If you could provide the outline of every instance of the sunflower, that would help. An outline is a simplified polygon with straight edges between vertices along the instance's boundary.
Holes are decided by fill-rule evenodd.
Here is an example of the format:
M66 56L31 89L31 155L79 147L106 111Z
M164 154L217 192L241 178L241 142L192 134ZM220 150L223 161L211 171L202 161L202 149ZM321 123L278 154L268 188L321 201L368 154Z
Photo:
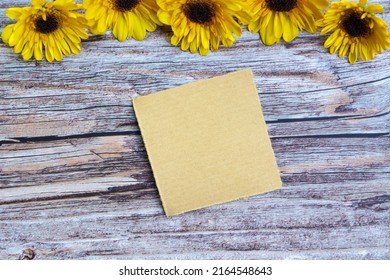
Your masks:
M11 19L18 21L5 27L2 33L2 40L10 46L14 48L14 53L21 53L24 60L28 60L34 56L36 60L42 60L44 51L47 61L51 62L54 60L61 61L64 55L76 54L80 52L80 45L81 39L87 39L88 35L83 28L86 26L87 22L81 14L74 11L82 7L71 0L58 0L54 2L47 2L44 0L31 0L31 6L21 8L17 7L6 9L6 15Z
M193 53L198 52L202 55L207 55L210 49L214 51L218 49L221 41L225 47L231 46L235 40L233 33L236 37L240 37L242 32L240 25L235 21L235 17L243 21L248 20L248 16L243 10L242 5L243 1L225 0L156 0L159 7L158 16L162 23L166 24L171 26L173 33L171 38L171 42L174 46L180 44L182 51L189 50Z
M265 45L271 45L277 43L282 37L287 42L289 42L296 38L300 30L304 30L314 34L317 30L316 23L316 19L322 18L323 15L321 11L328 6L328 0L247 0L247 11L251 14L252 18L248 26L249 31L254 33L259 32L261 39Z
M359 3L343 1L341 2L333 2L328 10L327 10L323 19L318 21L319 26L323 26L321 35L335 30L327 39L324 44L324 48L329 48L330 53L334 53L338 50L338 57L343 57L348 53L348 60L352 65L357 61L358 57L365 61L374 58L376 53L380 53L385 50L390 46L390 41L389 34L386 22L374 15L374 13L384 12L384 8L378 4L367 4L367 0L360 0Z
M157 26L161 24L157 17L157 13L158 7L155 0L84 0L83 4L86 10L85 17L90 21L90 29L93 34L100 35L104 34L109 29L113 31L113 35L120 41L124 41L129 37L139 40L143 40L146 35L146 31L152 32L156 30Z

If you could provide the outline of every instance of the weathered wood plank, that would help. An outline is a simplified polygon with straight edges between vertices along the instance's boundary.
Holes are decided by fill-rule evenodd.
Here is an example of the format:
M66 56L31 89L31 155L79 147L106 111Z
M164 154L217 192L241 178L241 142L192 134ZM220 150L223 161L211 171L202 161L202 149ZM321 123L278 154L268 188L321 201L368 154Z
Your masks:
M66 58L62 63L49 64L35 61L24 62L2 43L1 48L0 64L2 68L0 79L0 122L0 134L3 139L27 137L61 136L112 132L137 131L131 101L134 96L146 94L197 80L248 67L253 69L265 112L266 120L270 122L282 122L278 131L271 125L271 135L287 136L308 134L313 135L351 134L362 133L385 133L389 131L390 96L388 90L390 83L390 54L386 51L373 62L361 63L351 66L344 60L328 55L322 45L323 37L303 33L291 44L282 43L271 47L262 46L257 35L245 32L233 48L223 49L206 57L182 52L177 48L169 45L166 39L167 28L148 35L146 41L129 40L123 43L113 40L111 35L93 37L83 44L84 50L80 55ZM309 120L302 125L297 123L294 134L289 129L293 124L283 125L284 121ZM2 14L0 22L5 24L11 22ZM380 1L386 7L390 8L390 1ZM17 6L29 1L18 1ZM383 15L389 19L389 12Z
M356 256L365 251L364 258L389 257L389 197L377 195L369 190L365 182L351 182L338 184L305 185L302 195L290 196L288 192L299 186L288 187L280 191L208 208L170 219L164 217L155 191L140 191L133 193L103 195L99 197L90 197L8 205L5 212L7 218L2 217L2 244L8 244L3 250L8 254L16 254L24 246L34 246L40 253L41 258L52 257L56 258L69 257L73 258L96 257L106 254L133 257L147 257L166 252L165 258L174 258L178 252L184 255L191 252L197 254L207 251L213 252L215 258L223 258L225 251L240 250L236 255L244 256L247 251L253 256L261 256L272 250L280 257L287 251L287 256L291 256L291 250L296 257L304 257L307 249L311 254L318 254L323 250L331 252L323 254L323 258L330 257L334 249L352 250L357 249ZM361 188L360 198L349 198L345 191L359 192L359 188L355 188L355 184ZM334 193L335 197L321 197L321 193L329 187ZM376 248L382 248L377 255ZM313 193L319 194L317 198Z
M137 135L101 137L32 143L6 144L0 147L0 171L2 176L0 193L11 193L10 188L16 188L16 192L27 194L29 188L37 191L42 188L44 195L48 192L51 184L58 185L66 184L75 188L75 192L100 191L105 179L110 187L110 180L119 185L121 181L117 178L122 178L124 184L149 183L154 181L152 177L148 161L141 137ZM334 176L332 181L336 183L348 179L362 180L388 178L390 170L390 142L389 137L371 139L349 138L301 138L291 139L281 138L272 140L278 163L287 182L295 182L290 176L302 175L298 182L315 183L322 183ZM88 189L88 180L99 189ZM53 192L58 194L61 190L53 187ZM37 197L37 193L27 199ZM63 190L72 193L71 189ZM321 178L320 173L327 177ZM85 179L86 185L82 185Z
M1 174L6 177L7 187L0 190L1 224L0 244L7 244L1 248L0 258L15 258L25 246L36 248L37 258L207 258L350 258L390 258L390 245L388 237L390 231L390 196L387 188L390 178L389 155L383 153L389 146L389 137L369 139L365 142L358 138L315 139L311 138L291 139L274 139L273 143L285 186L282 190L200 210L169 219L164 216L140 136L126 136L106 137L5 145L1 147Z
M17 259L24 249L32 247L38 259L62 259L66 258L93 259L121 258L180 259L254 259L258 258L275 259L285 258L310 259L390 259L390 137L390 52L385 52L374 61L352 65L329 54L322 46L324 38L303 33L293 43L283 43L270 47L263 46L256 35L246 31L233 48L223 49L206 57L182 52L168 43L168 28L161 28L141 42L130 40L120 44L109 35L93 36L83 44L83 51L80 55L65 58L62 63L25 62L4 44L0 46L0 259ZM284 185L282 190L203 209L168 219L164 215L131 104L133 97L233 71L245 67L253 69ZM6 7L27 5L29 0L0 2L0 29L12 22L3 15ZM390 23L390 0L379 1L388 11L382 16Z
M319 230L290 229L280 230L274 229L233 231L235 230L206 232L160 234L150 233L143 234L131 232L132 223L124 219L121 228L119 222L114 225L121 230L120 236L118 233L96 232L96 223L101 223L106 220L93 217L91 222L86 224L74 223L67 227L70 231L64 230L70 235L69 239L57 240L55 232L49 235L54 240L48 241L33 233L34 230L42 231L37 224L27 227L20 227L28 231L19 235L21 239L31 236L40 241L32 242L23 242L34 248L37 255L36 259L62 259L66 258L79 259L182 259L192 259L196 258L207 259L285 259L289 258L300 259L312 258L321 259L343 259L347 258L360 259L388 259L390 250L385 247L387 241L377 234L388 229L388 227L370 224L366 226L353 227L347 226L340 228L337 223L330 226L323 226ZM24 248L20 242L10 241L6 254L0 254L0 258L7 256L17 259L15 252ZM61 227L67 220L59 220L58 224L49 223L50 228ZM79 238L79 233L90 238ZM150 223L158 223L160 219L155 219ZM373 225L375 225L378 232L372 231ZM347 238L351 239L354 243L347 242ZM144 219L139 219L139 223L145 222ZM232 219L228 222L233 222L238 219ZM119 237L110 238L114 234ZM368 232L370 236L363 234Z
M259 196L208 208L170 219L164 216L155 192L122 195L71 199L9 205L6 212L7 219L0 222L3 230L2 247L0 258L12 257L27 246L36 249L37 258L150 258L177 258L186 257L221 258L262 258L309 258L313 256L320 258L333 258L342 257L344 252L351 252L345 256L356 258L389 258L389 197L378 196L356 199L344 199L342 195L333 199L297 197L292 198L284 194L283 190L263 196ZM317 185L306 185L305 190L320 193ZM353 190L351 185L343 183L337 188ZM335 188L334 184L322 184L321 187Z
M3 109L0 113L1 126L0 134L4 138L59 136L77 135L89 133L112 133L138 130L130 99L136 95L127 93L124 88L119 94L106 93L101 91L95 92L79 90L77 94L59 94L58 89L46 90L34 87L27 90L16 90L4 85L1 90L3 97L0 101ZM373 87L373 84L361 85L355 94L351 93L332 93L328 91L303 94L298 93L288 94L260 94L266 119L269 123L270 134L274 136L317 135L349 134L362 133L388 133L390 129L390 106L390 96L388 92L390 77L378 83L378 87ZM19 94L23 94L23 97L15 97Z

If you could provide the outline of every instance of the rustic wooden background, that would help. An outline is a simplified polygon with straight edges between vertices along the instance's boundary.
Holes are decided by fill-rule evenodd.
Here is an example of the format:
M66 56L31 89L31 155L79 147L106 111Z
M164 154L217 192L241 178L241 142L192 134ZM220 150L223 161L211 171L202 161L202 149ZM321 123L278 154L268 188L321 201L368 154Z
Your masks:
M18 259L23 250L32 249L36 259L307 259L390 259L390 51L378 56L374 61L349 65L346 60L328 54L322 46L325 38L303 33L292 44L281 43L271 47L262 46L257 35L246 31L234 46L203 57L183 52L169 44L169 29L163 27L140 42L129 40L120 44L111 35L93 36L85 42L81 55L64 58L62 63L25 62L3 42L0 46L0 259ZM273 145L284 183L282 190L192 212L171 218L164 215L132 107L131 98L244 68L251 67L254 73ZM0 2L0 29L12 22L4 16L6 7L28 5L28 0ZM389 11L390 0L378 1ZM390 23L390 12L382 15Z

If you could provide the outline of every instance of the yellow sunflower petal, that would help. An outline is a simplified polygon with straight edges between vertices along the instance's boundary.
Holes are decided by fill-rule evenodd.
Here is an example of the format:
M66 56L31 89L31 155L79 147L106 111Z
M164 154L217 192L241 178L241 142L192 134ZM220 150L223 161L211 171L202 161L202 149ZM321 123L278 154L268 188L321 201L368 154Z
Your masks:
M16 24L9 24L11 25L6 26L3 31L2 33L2 37L1 37L3 42L6 43L10 42L9 41L9 39L13 31L13 29L15 25Z
M106 15L104 16L98 20L93 33L97 35L103 35L107 30L107 23L106 25L107 20L107 16Z
M43 6L45 4L46 0L32 0L31 3L33 6Z
M248 30L252 32L252 33L259 32L261 25L261 21L259 20L255 21L251 21L248 25Z
M52 51L48 46L47 44L45 47L45 55L46 59L48 62L52 62L54 61L54 57Z
M349 45L347 44L342 44L339 50L338 55L340 58L344 57L347 53L349 49Z
M198 50L199 45L198 45L196 40L193 40L190 44L190 52L192 53L196 53Z
M188 50L193 53L197 52L202 55L207 55L210 50L218 50L221 42L224 46L229 47L235 42L235 38L241 36L242 30L240 25L235 19L244 19L244 13L240 2L233 0L215 0L211 1L203 0L192 1L180 0L157 0L157 3L160 8L157 14L161 22L165 24L170 25L173 32L170 42L174 45L180 44L180 47L183 51ZM200 10L198 5L202 5Z
M36 60L42 60L43 58L42 42L41 42L34 44L34 56Z
M299 32L298 27L292 22L290 20L286 15L282 15L281 20L282 20L283 28L283 38L286 42L290 42L296 38L298 36Z
M329 32L330 31L331 31L338 27L338 24L330 24L328 25L324 28L321 30L320 35L323 35Z
M323 19L317 23L324 27L321 32L322 35L332 30L335 30L327 39L324 44L324 47L329 48L330 53L334 53L338 51L338 56L343 57L348 54L348 61L353 65L360 57L363 61L375 58L375 54L379 54L384 50L390 47L390 41L386 23L381 19L375 16L375 13L383 12L384 10L382 6L378 4L370 4L365 0L360 0L359 3L345 1L337 2L333 2L330 7L326 12ZM359 28L354 27L359 23Z
M6 16L9 18L14 20L19 18L23 13L23 9L18 7L13 7L15 8L10 8L6 10Z
M66 42L65 40L59 40L59 41L61 45L63 54L67 56L71 54L71 51L69 46Z
M53 39L53 41L51 42L53 50L54 58L57 61L61 61L62 59L62 53L60 43Z
M20 53L22 52L24 47L28 41L27 42L26 38L23 38L19 40L14 47L14 52L16 53Z
M157 15L158 15L159 20L163 23L167 25L170 25L171 21L171 14L166 11L160 10L159 10Z
M205 28L200 31L202 31L201 34L201 40L203 48L207 49L207 51L210 47L210 31L207 29Z
M329 4L329 0L314 0L316 1L312 1L312 2L317 8L321 10L326 8L326 6L327 8Z
M183 38L181 42L181 46L180 46L183 51L188 50L190 46L190 44L187 39L188 38Z
M382 5L378 4L369 4L365 9L366 12L371 13L380 13L384 12L384 9Z
M360 56L364 61L368 60L369 56L368 58L367 46L362 44L358 44L357 47L358 47Z
M179 37L178 37L174 35L171 37L171 44L174 45L178 45L180 41Z
M129 36L137 40L143 40L146 36L147 31L151 32L156 30L157 25L162 25L158 17L158 6L155 0L150 0L134 1L134 5L124 5L124 2L113 0L109 1L105 0L85 0L83 5L86 10L85 14L89 22L90 31L95 34L104 34L106 30L111 29L114 36L120 41L125 41ZM162 21L167 22L169 15L160 10L159 15Z
M348 57L348 61L352 64L356 63L358 56L356 48L355 50L355 46L356 45L352 44L350 49Z
M324 44L325 49L326 48L328 48L333 45L334 45L335 41L339 38L338 36L339 30L337 30L331 34L326 40Z
M79 45L79 44L76 43L71 40L67 35L67 33L64 38L65 38L66 42L68 45L71 51L71 53L76 54L78 54L79 53L81 49Z
M286 6L294 2L292 1L272 1L272 3L268 2L265 0L245 0L245 6L252 18L248 25L248 29L253 32L259 32L263 43L267 45L271 45L279 41L283 36L283 40L289 42L296 38L300 30L305 30L314 34L317 30L317 26L316 21L323 18L322 9L328 6L328 0L316 0L312 1L300 0L295 3L297 5ZM318 25L322 22L318 21Z
M273 28L274 36L277 38L281 38L283 30L282 25L282 24L281 20L279 16L279 12L275 12L277 13L274 13L274 17Z
M138 17L134 15L134 25L133 34L134 39L138 40L142 40L145 38L146 34L146 30L143 24L143 22L142 18L138 18Z
M212 34L210 38L211 46L211 50L213 50L214 51L219 49L220 40L219 37L213 35Z
M199 49L199 53L203 56L204 56L208 55L209 49L202 46L200 46Z
M88 23L82 14L74 11L82 7L73 0L58 0L54 2L43 0L31 0L32 6L20 8L11 8L6 11L9 17L17 20L17 22L4 28L2 35L2 40L10 46L14 48L14 53L20 53L23 59L27 60L33 57L37 60L42 60L44 55L49 62L62 60L63 56L71 53L78 53L81 49L79 45L82 39L89 38L84 29ZM46 20L46 24L41 23Z
M269 24L264 27L263 26L264 32L261 39L262 39L264 44L267 45L271 45L275 43L279 40L275 35L274 28L274 21L275 13L272 13L271 15Z
M24 48L21 54L24 60L28 60L32 57L33 53L33 49L32 48L24 47Z
M359 0L358 6L359 5L361 7L363 7L367 4L368 0Z

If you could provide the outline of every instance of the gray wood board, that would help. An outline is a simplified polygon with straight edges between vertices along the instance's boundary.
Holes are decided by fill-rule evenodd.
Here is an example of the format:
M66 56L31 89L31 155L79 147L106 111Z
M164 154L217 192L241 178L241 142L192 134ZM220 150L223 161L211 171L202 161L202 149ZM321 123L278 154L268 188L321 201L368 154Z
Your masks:
M24 249L32 248L37 259L390 259L390 51L380 55L373 61L349 65L347 61L328 54L322 46L325 39L317 34L302 33L295 41L268 47L262 45L257 35L245 31L232 48L224 48L205 57L184 52L169 44L170 30L164 26L141 42L130 40L122 43L115 41L109 33L103 36L92 36L85 42L80 55L67 57L60 63L25 62L6 45L0 45L0 259L17 259ZM170 218L165 218L130 100L135 97L241 69L246 67L253 70L269 131L284 183L282 190L207 208ZM5 8L15 5L23 6L30 1L0 2L0 30L13 21L5 18ZM387 8L382 17L390 23L390 1L377 1Z

